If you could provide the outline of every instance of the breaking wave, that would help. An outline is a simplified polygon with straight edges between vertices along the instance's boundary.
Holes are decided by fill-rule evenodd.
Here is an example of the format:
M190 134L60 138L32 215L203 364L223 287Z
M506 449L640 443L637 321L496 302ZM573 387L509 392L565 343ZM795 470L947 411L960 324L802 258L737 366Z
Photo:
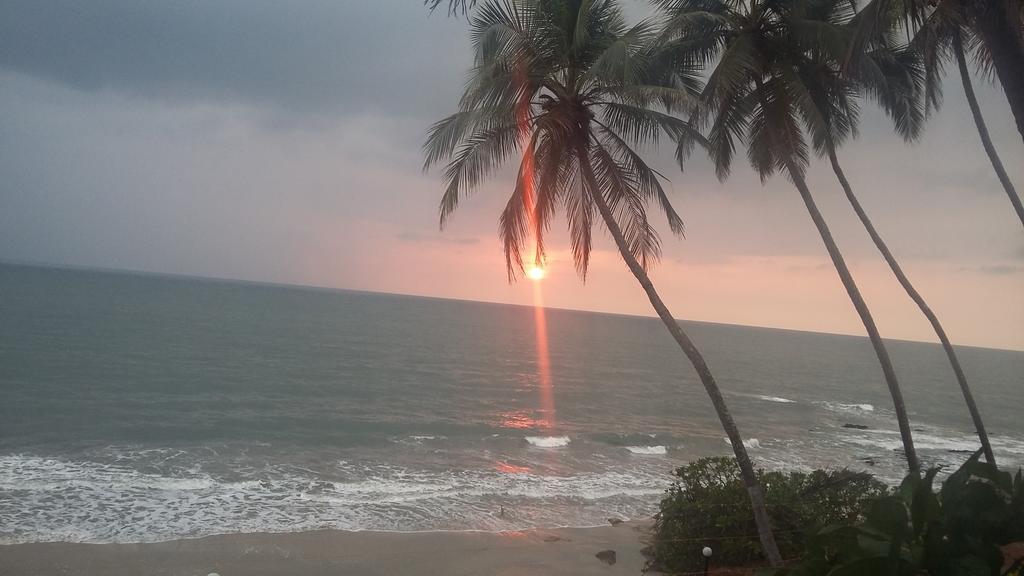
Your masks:
M757 395L756 397L762 400L771 402L780 403L785 403L787 404L792 403L796 403L796 401L781 397L761 395Z
M646 455L663 455L667 454L667 450L665 446L659 446L629 446L625 448L633 454Z
M650 516L669 481L668 475L635 467L558 476L529 470L510 475L494 470L433 471L386 465L358 468L361 478L345 481L323 479L323 474L303 474L294 467L266 469L258 479L231 481L203 472L175 471L173 476L141 472L128 466L20 455L0 456L0 543L55 541L90 542L145 542L228 533L301 531L328 528L354 530L500 530L563 526L590 526L602 524L608 516L631 518ZM352 463L340 462L338 476L352 472Z
M528 436L524 439L531 445L543 448L551 448L567 446L570 442L570 438L567 436L558 436L542 437Z
M819 404L828 410L835 412L850 414L856 414L871 413L875 411L875 407L871 404L865 403L844 403L822 402Z

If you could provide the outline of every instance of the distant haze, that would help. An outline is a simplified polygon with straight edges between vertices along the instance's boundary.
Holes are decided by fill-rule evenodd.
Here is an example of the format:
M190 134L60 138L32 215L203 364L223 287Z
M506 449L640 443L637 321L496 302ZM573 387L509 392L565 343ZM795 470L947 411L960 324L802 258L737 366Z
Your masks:
M509 175L495 179L461 207L447 231L437 230L437 207L442 185L439 173L422 173L420 147L428 124L453 111L470 58L465 20L429 14L418 0L357 1L179 0L173 2L0 0L0 260L95 266L531 304L534 292L527 282L508 285L496 233L497 216L511 188ZM922 142L908 148L892 134L880 113L867 107L860 138L839 152L849 177L874 221L957 343L1024 350L1024 234L980 146L957 79L947 77L944 106L930 123ZM673 197L688 226L685 241L664 236L665 257L653 278L673 312L681 318L857 334L864 333L795 190L780 176L763 186L751 171L739 168L728 182L719 184L707 159L695 157L682 175L666 152L648 151L671 181ZM827 165L818 162L808 180L886 337L934 341L930 328L888 272L850 210ZM586 285L577 281L560 230L543 290L546 305L650 315L649 305L602 231ZM976 78L985 117L1011 178L1024 190L1024 148L1001 91Z

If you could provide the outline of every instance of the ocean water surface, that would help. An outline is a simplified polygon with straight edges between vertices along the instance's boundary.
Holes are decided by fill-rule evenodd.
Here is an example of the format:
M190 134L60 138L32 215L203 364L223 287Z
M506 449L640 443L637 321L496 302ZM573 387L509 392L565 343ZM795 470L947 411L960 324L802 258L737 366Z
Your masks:
M602 524L610 517L635 518L653 514L675 467L701 455L728 455L731 451L699 381L657 319L554 310L545 312L549 364L539 360L534 309L527 307L121 273L0 265L0 543L43 541L140 542L232 532L289 531L324 528L390 530L501 529ZM887 481L898 481L904 465L889 396L866 338L700 323L685 323L715 372L755 461L765 468L849 467L871 471ZM978 446L966 411L941 347L893 340L890 350L904 388L920 454L927 464L957 466ZM959 351L1003 465L1024 465L1024 353L963 347Z

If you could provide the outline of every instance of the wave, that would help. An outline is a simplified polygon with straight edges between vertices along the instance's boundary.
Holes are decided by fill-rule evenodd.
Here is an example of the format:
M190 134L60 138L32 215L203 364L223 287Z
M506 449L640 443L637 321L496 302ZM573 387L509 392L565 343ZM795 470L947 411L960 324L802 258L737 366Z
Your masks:
M87 542L147 542L241 532L281 532L329 528L351 530L496 530L601 525L608 516L627 518L647 517L656 511L658 500L671 479L663 470L620 462L616 468L561 476L526 466L514 475L491 469L456 470L422 469L386 464L359 464L351 461L309 472L287 465L262 469L255 476L237 480L206 472L193 458L191 466L157 473L144 473L129 466L21 455L5 455L0 457L0 543L60 541ZM503 506L508 513L504 518L496 513Z
M951 435L944 435L939 432L925 432L915 431L913 435L915 447L919 450L933 450L951 452L973 452L981 447L977 436L959 434ZM864 446L875 447L890 450L898 450L903 448L902 440L898 431L894 430L865 430L858 434L848 434L844 439L849 442ZM1007 441L1008 439L1001 442L992 442L994 450L1004 449L1008 451L1014 449L1021 450L1024 446L1024 442Z
M743 445L748 449L757 449L761 448L761 444L758 438L751 438L743 441ZM731 446L731 441L727 437L722 439L726 442L725 443Z
M392 441L399 444L412 445L419 445L429 441L447 440L447 436L424 435L412 435L402 438L392 439Z
M566 446L570 443L570 438L567 436L543 436L539 437L535 436L528 436L524 438L529 444L536 447L547 448L563 447Z
M659 446L629 446L625 448L633 454L646 455L663 455L667 454L667 450L665 446Z
M755 395L755 397L762 400L767 401L778 403L787 403L785 404L793 403L797 403L796 401L781 397L773 396L759 395Z
M875 411L875 407L871 404L865 403L841 403L829 402L819 402L819 404L828 410L835 412L849 414L857 414L872 413Z
M661 445L673 446L683 444L685 439L664 433L629 433L599 432L586 435L586 439L591 441L618 447Z

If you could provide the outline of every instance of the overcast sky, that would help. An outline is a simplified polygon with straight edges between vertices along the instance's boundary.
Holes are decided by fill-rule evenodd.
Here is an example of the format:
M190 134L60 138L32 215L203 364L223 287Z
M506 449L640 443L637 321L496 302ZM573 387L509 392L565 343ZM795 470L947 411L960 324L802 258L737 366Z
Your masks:
M532 286L507 283L496 233L497 216L511 188L509 178L498 178L462 205L446 232L437 230L437 205L442 185L439 173L422 174L420 149L428 124L453 111L470 57L465 21L428 13L418 0L180 0L144 3L137 0L0 0L0 260L93 266L520 303L532 303ZM1024 350L1024 233L981 148L959 84L947 80L945 104L918 145L907 147L888 131L885 119L866 109L860 138L839 152L848 175L877 226L957 343ZM707 160L696 156L682 175L663 154L654 161L671 179L672 195L687 224L686 240L665 237L665 259L652 276L676 317L855 334L864 334L795 189L781 176L763 185L749 169L740 168L722 185ZM853 215L826 164L810 171L809 182L886 337L934 341L930 328L895 282ZM650 315L649 305L602 231L586 285L576 279L562 233L554 238L550 275L543 285L547 305ZM1001 92L979 81L978 89L990 130L1012 179L1024 189L1024 148Z

